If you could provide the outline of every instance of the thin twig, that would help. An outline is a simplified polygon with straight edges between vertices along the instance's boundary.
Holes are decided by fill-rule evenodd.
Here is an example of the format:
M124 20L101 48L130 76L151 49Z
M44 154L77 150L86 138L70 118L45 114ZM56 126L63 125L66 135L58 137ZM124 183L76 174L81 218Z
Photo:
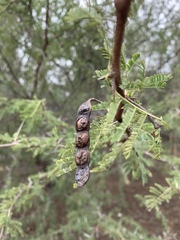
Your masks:
M42 48L42 52L38 60L37 66L35 70L35 74L34 79L33 89L31 93L31 98L33 98L33 97L36 92L38 85L39 77L39 73L43 63L43 61L46 56L46 51L49 44L48 34L49 22L49 0L47 0L46 3L46 16L45 23L46 25L44 33L44 43Z
M0 144L0 148L11 147L19 144L19 141L13 141L15 142L4 144Z
M68 81L73 89L75 88L74 84L70 77L70 72L68 68L66 67L68 66L63 66L58 63L55 61L52 62L56 65L56 66L60 68L60 70L62 70L66 76Z
M30 180L30 176L28 179L28 183L27 188L21 188L17 195L15 196L13 201L8 210L7 211L7 217L10 218L13 208L16 203L25 190L31 188L31 187L33 183L31 179ZM5 227L4 225L1 229L0 235L0 239L3 239L4 229L5 231Z
M16 133L15 134L14 142L16 142L18 138L23 126L25 122L25 120L23 120L18 129Z
M12 67L12 65L9 61L5 55L4 57L4 55L1 49L0 48L0 53L2 57L2 58L6 65L9 73L13 81L15 81L18 85L23 91L24 95L28 98L28 95L25 89L21 84L19 81L18 77L16 76L15 71ZM19 92L18 93L19 95Z
M99 103L102 103L102 101L95 98L91 98L87 101L91 101L89 102L94 101L95 101Z
M149 120L154 126L155 129L157 129L161 127L162 125L156 122L155 123L154 116L150 115L152 114L147 113L147 110L146 109L135 102L128 97L126 95L126 99L135 106L139 108L140 109L142 109L145 113L146 111Z
M9 208L7 212L7 217L10 218L12 210L14 206L18 200L20 196L21 196L24 191L24 189L21 189L17 195L15 197L13 202ZM2 239L4 233L5 227L3 226L0 233L0 239Z
M154 159L155 159L155 156L151 153L147 151L145 153L144 151L144 156ZM168 161L162 158L158 158L158 160L163 162L167 162Z
M5 55L4 57L2 50L0 50L0 51L2 58L6 64L7 68L8 66L9 71L12 76L14 81L19 84L19 80L14 72L14 70L13 70L11 65L7 58L6 57Z
M1 14L11 6L16 0L12 0L0 11L0 15Z

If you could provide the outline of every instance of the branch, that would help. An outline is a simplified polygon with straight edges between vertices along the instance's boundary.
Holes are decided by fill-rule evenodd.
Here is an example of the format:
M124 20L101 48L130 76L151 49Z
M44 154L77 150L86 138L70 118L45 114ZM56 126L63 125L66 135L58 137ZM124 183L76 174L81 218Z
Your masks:
M28 5L30 16L30 20L34 19L33 18L32 11L32 0L30 0L28 1Z
M120 69L120 60L121 50L124 34L125 26L127 19L130 6L131 2L131 0L115 0L116 15L117 19L116 24L114 42L113 52L112 61L112 69L114 76L114 85L115 89L120 95L124 96L124 92L120 87L119 85L122 84Z
M180 52L180 48L178 49L177 50L174 54L173 56L167 56L166 60L165 60L161 63L159 64L157 70L160 70L165 64L169 62L176 57L178 57Z
M162 125L154 121L156 120L154 120L155 118L156 117L151 114L146 112L148 111L146 109L135 102L128 97L126 95L126 99L132 104L140 109L141 109L146 113L147 113L148 118L149 120L153 125L155 129L157 129L161 127ZM160 120L162 121L162 119L157 119Z
M33 89L31 93L31 98L33 98L33 97L36 92L38 85L39 78L37 77L39 77L39 73L43 63L44 57L46 57L46 51L49 44L48 34L48 30L49 26L48 27L49 21L49 0L47 0L46 3L46 16L45 23L46 25L44 33L44 43L42 47L42 52L37 63L37 68L36 66L34 80Z
M13 81L17 83L19 88L20 86L21 88L23 91L23 92L28 99L29 97L25 89L21 84L19 81L19 80L15 73L14 69L13 69L11 64L8 59L4 55L1 49L0 48L0 53L2 57L2 59L5 63L7 67L8 72L6 73L9 73ZM15 93L20 95L20 93L16 91L14 90L16 89L11 89L12 92L16 92Z
M16 203L21 196L24 192L26 190L25 188L21 188L19 192L18 191L17 195L14 196L14 199L11 205L10 206L7 211L7 217L10 218L11 216L11 214ZM0 235L0 239L3 239L4 231L5 231L5 227L4 225L1 229ZM27 186L28 187L27 189L31 188L33 182L32 181L29 177L28 180L29 182Z
M121 49L124 36L125 26L127 19L131 3L131 0L114 0L116 11L116 19L117 17L116 23L114 41L113 53L112 57L112 61L111 65L113 77L112 78L112 88L113 92L116 91L123 97L125 97L125 94L123 90L120 86L122 84L120 66L120 61ZM123 105L121 102L120 105L119 105L115 116L115 120L121 122L122 122Z
M61 65L54 60L53 61L53 62L56 66L60 68L60 70L62 70L66 76L68 81L70 84L73 90L75 87L72 80L71 80L70 76L70 72L68 68L69 67L63 66Z
M0 11L0 15L1 14L11 6L16 0L12 0Z
M144 151L144 156L147 157L154 159L155 159L155 156L151 153L147 151L145 153ZM163 162L167 162L167 160L162 158L159 158L158 160Z
M11 147L16 145L20 142L17 141L13 141L15 142L4 144L0 144L0 148Z
M10 218L11 214L12 211L14 206L24 191L24 189L21 189L19 193L14 197L14 200L9 208L7 212L7 217ZM4 233L5 227L3 226L0 233L0 239L2 239Z
M169 129L170 129L169 125L165 122L163 120L161 117L158 117L148 112L147 111L146 109L135 102L131 99L129 97L125 96L125 98L121 96L120 97L121 99L126 102L132 106L136 108L141 112L147 115L147 116L149 120L154 126L155 129L157 129L161 127L163 125L164 125ZM156 119L162 123L163 124L160 124L156 122L155 123L155 119Z

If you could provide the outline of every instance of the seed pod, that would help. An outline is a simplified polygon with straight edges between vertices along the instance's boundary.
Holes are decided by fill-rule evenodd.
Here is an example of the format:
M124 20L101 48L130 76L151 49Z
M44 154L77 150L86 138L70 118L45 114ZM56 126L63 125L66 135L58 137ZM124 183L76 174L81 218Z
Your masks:
M82 148L88 146L89 144L89 135L88 131L83 131L85 132L78 132L77 134L76 141L76 145L78 148Z
M75 159L77 166L81 165L81 166L87 163L89 163L90 157L90 156L89 152L87 148L83 149L78 149L76 155L76 159Z
M100 102L99 100L92 98L91 98L80 106L78 110L78 117L76 121L76 133L77 131L76 138L76 146L77 150L75 160L77 167L76 173L75 176L75 180L78 186L79 187L83 187L88 180L90 175L89 165L90 159L90 155L89 150L88 148L90 143L89 132L90 125L89 120L91 112L91 101L95 101Z

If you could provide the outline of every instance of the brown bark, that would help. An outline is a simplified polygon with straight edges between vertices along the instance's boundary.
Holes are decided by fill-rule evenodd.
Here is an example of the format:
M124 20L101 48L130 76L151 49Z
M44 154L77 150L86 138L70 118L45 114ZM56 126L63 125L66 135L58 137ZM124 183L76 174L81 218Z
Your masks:
M121 50L124 36L125 26L127 19L131 3L131 0L115 0L114 3L115 3L116 13L116 19L117 17L116 23L114 41L113 53L112 58L112 74L113 72L112 85L113 91L117 91L121 96L125 97L125 94L123 90L120 85L122 84L121 74L120 63ZM115 116L115 120L121 122L122 122L123 105L121 102L120 105L119 105Z

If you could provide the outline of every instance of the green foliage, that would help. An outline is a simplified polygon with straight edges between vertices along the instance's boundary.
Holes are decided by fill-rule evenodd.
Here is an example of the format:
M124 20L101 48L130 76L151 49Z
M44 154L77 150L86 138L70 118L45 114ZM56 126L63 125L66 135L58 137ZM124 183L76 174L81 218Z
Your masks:
M112 54L112 48L110 46L109 42L106 40L104 40L103 48L102 46L100 49L102 53L102 55L104 58L109 60L111 58Z
M138 136L145 121L146 117L147 116L143 115L137 118L137 123L135 128L134 126L132 133L131 131L131 135L125 143L123 147L123 153L125 157L125 159L128 159L130 157L132 149L133 149L134 142L135 142Z
M179 175L172 178L168 178L166 179L168 186L163 186L159 184L155 183L155 184L154 188L152 185L150 188L150 195L146 195L145 198L145 204L148 210L156 209L156 211L159 211L159 208L162 203L165 202L169 203L173 196L177 194L180 194L180 179ZM179 171L176 173L179 174Z
M15 132L3 133L0 134L0 145L1 149L9 147L13 147L10 152L15 160L10 167L10 175L3 173L2 178L6 183L4 191L2 188L0 197L1 201L0 208L0 216L1 236L9 236L13 239L18 239L25 236L25 233L22 228L24 227L20 219L16 220L14 216L22 211L26 214L27 209L36 208L36 205L45 200L45 195L44 188L49 181L48 176L48 172L38 172L33 174L33 171L28 177L28 184L21 183L16 187L12 185L16 184L11 181L11 173L12 169L17 167L20 164L14 155L25 151L27 156L29 155L38 162L40 157L45 165L58 155L59 149L63 147L65 142L64 138L64 134L68 125L62 121L58 120L50 111L46 109L44 100L24 100L14 99L10 101L4 99L1 117L2 122L10 116L16 119L14 123L14 128L18 128ZM29 161L25 159L23 165L27 163L27 167L31 169L32 164L32 160ZM2 161L1 170L3 172L7 163ZM3 157L3 152L0 153ZM36 204L33 203L35 200Z
M110 146L109 153L105 154L102 159L98 164L99 166L92 169L92 172L102 171L110 167L114 160L121 154L123 154L125 159L133 158L133 160L126 161L123 165L125 168L125 172L132 173L132 176L136 179L141 176L144 185L147 181L147 176L151 176L150 172L147 168L149 165L147 161L143 155L145 151L153 153L155 158L159 159L162 150L161 143L160 131L156 130L145 122L148 115L153 116L158 122L167 127L169 126L164 122L162 118L157 117L135 105L120 96L117 95L115 102L112 100L107 108L107 112L106 116L99 120L92 123L91 138L93 148L92 153L93 158L93 153L96 147L98 148L109 145ZM139 62L138 69L141 68L141 81L146 83L145 70L145 64L141 61L137 62L141 55L138 53L133 55L131 59L126 63L125 56L125 50L123 50L123 61L121 61L121 65L123 65L124 73L123 71L124 81L129 82L128 77L131 71L133 70ZM117 123L113 123L113 119L120 101L124 101L125 105L124 109L125 108L123 116L123 121L120 125ZM135 94L139 89L139 87L131 89L130 84L126 84L126 89L127 93L131 96ZM152 88L157 88L157 80L155 76L153 76L148 78ZM128 127L131 131L131 135L123 144L122 140L126 137L126 130ZM170 75L162 77L161 74L161 79L170 79ZM96 72L98 77L102 76L102 72ZM143 85L140 87L145 88L145 86ZM134 85L138 84L134 81ZM135 155L132 153L135 151Z
M63 147L65 148L61 149L59 153L60 159L55 160L55 165L49 174L50 178L51 177L55 175L59 177L60 176L63 174L67 173L71 171L76 167L74 159L75 154L75 150L74 143L68 143Z
M44 200L43 195L43 186L44 186L46 182L41 182L40 186L39 181L42 177L33 176L28 178L28 184L21 184L17 187L13 187L5 190L3 194L2 193L0 197L1 201L0 208L1 215L0 213L0 218L1 236L9 236L13 239L18 239L21 235L23 238L24 234L24 233L22 229L22 222L16 220L13 216L16 211L16 214L21 213L21 211L27 209L27 205L30 208L33 204L33 199L35 200L39 199L42 201Z
M160 131L149 126L150 124L145 123L147 117L149 113L128 101L117 94L108 102L103 102L92 108L95 110L106 110L107 114L94 120L91 127L91 145L90 150L92 159L90 164L93 166L91 172L100 172L109 168L115 160L119 161L119 157L121 156L122 169L126 175L131 175L135 179L141 178L144 185L152 174L148 168L151 164L148 163L143 152L150 151L154 154L155 158L159 158L161 151ZM16 132L11 135L1 135L1 140L2 146L8 144L13 147L15 151L24 149L28 152L32 152L33 159L40 156L49 157L51 153L55 160L55 164L51 166L46 174L42 175L45 182L49 179L53 180L55 176L58 177L75 169L74 154L75 156L74 138L70 137L67 142L56 128L61 125L63 132L68 125L53 118L46 109L44 100L29 100L21 101L15 99L9 103L5 101L4 107L5 111L3 112L2 119L4 118L6 113L10 113L16 116L21 124ZM34 125L39 129L39 134L45 122L48 123L49 137L38 137L31 136ZM125 104L122 125L114 121L114 116L117 108L122 100ZM135 54L127 63L124 69L126 69L125 75L128 76L135 66L136 62L141 55ZM20 202L21 207L28 203L28 199L33 194L25 193L25 202ZM22 234L20 225L14 223L17 234ZM5 230L5 234L9 234L6 224L7 218L6 218L2 225ZM127 128L131 129L131 136L125 141ZM41 184L36 186L38 195L44 185ZM160 117L152 116L161 123L165 125L164 121ZM150 85L156 86L157 82L152 80ZM73 219L72 211L69 218ZM13 198L8 201L12 204ZM98 161L97 163L97 154L99 154ZM75 211L73 216L77 217ZM108 229L110 236L111 229ZM61 144L59 149L57 144ZM18 191L15 195L19 196ZM4 208L7 205L2 204ZM6 193L4 198L7 199ZM34 187L34 195L36 192ZM13 231L10 235L14 235ZM7 206L6 209L11 208Z
M130 73L136 63L140 56L140 53L137 53L133 55L131 59L130 59L126 65L126 68L124 69L127 69L127 75Z
M125 60L123 56L121 65L123 65L123 71L124 69L123 78L123 88L127 90L129 95L133 95L136 91L141 91L144 89L153 88L157 89L164 88L168 80L172 79L172 75L170 74L155 74L152 76L146 77L146 73L145 71L146 67L144 62L141 60L137 60L140 58L140 54L136 52L128 62L129 63L125 64ZM135 66L137 70L137 74L138 78L134 81L131 81L129 75L134 69Z
M172 77L169 73L168 75L162 74L156 74L150 77L147 77L143 79L138 79L134 82L129 83L124 87L130 90L138 90L140 91L145 88L164 88L164 85L165 87L167 81L171 79ZM142 72L139 74L141 78L142 77L144 76L144 72Z
M159 238L153 237L149 237L147 233L144 231L143 230L141 226L139 225L134 221L119 214L119 219L113 219L111 215L105 216L103 216L100 224L99 225L103 230L107 236L114 240L119 239L123 240L124 239L130 239L137 240L141 239L146 240L156 240ZM129 232L129 228L131 229ZM127 227L128 225L128 229Z

